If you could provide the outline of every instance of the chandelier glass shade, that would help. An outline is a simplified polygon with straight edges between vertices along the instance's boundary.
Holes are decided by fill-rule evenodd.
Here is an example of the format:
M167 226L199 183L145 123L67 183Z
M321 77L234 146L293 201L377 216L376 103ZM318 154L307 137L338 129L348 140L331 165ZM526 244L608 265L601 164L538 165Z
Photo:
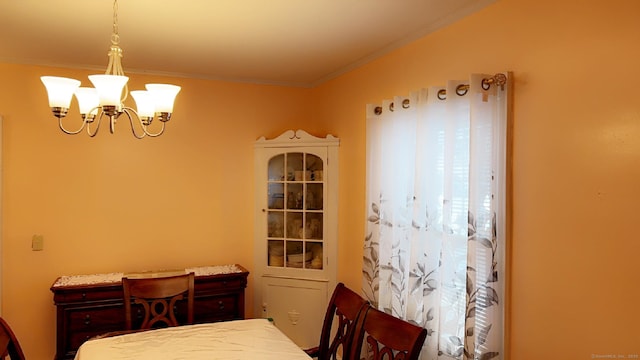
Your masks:
M117 0L115 0L113 8L113 31L111 39L111 47L108 54L109 63L105 74L87 76L94 87L80 87L81 81L68 78L42 75L41 79L48 93L49 105L54 116L58 118L59 126L62 131L67 134L77 134L85 129L90 137L94 137L98 132L102 119L106 117L109 121L110 132L114 134L116 121L123 113L129 121L133 135L140 140L146 136L155 137L161 135L165 129L165 123L170 120L173 110L174 101L181 87L167 84L146 84L146 90L130 91L134 99L137 109L126 106L124 102L129 93L127 85L129 78L125 75L121 64L122 50L119 46L119 41L117 17ZM82 123L79 128L69 130L63 124L63 119L67 115L74 95L77 100ZM155 118L161 123L160 128L153 133L149 128Z

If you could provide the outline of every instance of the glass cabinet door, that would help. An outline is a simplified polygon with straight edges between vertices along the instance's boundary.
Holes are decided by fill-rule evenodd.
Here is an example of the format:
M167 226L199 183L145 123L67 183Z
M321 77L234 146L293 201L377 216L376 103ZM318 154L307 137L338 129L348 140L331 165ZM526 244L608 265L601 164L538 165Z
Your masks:
M267 192L268 196L267 233L267 266L274 267L319 270L323 270L323 251L324 247L323 234L324 221L323 217L325 185L323 179L324 164L322 158L312 154L301 152L287 152L272 157L268 163L268 170Z

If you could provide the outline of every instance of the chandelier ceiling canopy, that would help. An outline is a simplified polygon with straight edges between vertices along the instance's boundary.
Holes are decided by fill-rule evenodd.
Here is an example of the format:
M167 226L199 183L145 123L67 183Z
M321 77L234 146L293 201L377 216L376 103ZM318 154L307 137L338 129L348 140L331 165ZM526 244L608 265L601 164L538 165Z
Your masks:
M164 133L166 122L170 120L173 110L174 100L181 88L175 85L163 84L146 84L146 90L130 91L138 110L124 105L129 93L127 83L129 78L125 76L121 61L123 52L119 45L118 22L118 1L115 0L113 6L113 31L111 37L111 45L108 55L109 61L105 74L87 76L94 87L80 87L81 82L75 79L51 76L42 76L41 80L44 84L48 94L49 105L53 113L58 119L60 129L65 133L72 135L77 134L86 129L88 136L93 137L98 133L103 117L108 117L110 132L114 133L116 121L123 113L129 121L133 135L140 140L146 136L156 137ZM63 119L67 114L74 94L77 100L82 122L80 128L69 130L63 124ZM161 123L160 129L154 132L149 128L155 118Z

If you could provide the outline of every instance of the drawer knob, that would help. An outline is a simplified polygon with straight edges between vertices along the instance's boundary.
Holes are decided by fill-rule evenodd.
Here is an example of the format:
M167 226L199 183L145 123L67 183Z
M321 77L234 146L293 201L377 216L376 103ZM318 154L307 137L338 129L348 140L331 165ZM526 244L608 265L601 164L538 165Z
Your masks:
M88 326L91 324L91 316L87 314L85 317L84 323L87 327Z
M84 291L81 295L82 299L85 300L86 298L86 294Z
M219 309L222 310L225 308L224 303L222 301L218 301Z

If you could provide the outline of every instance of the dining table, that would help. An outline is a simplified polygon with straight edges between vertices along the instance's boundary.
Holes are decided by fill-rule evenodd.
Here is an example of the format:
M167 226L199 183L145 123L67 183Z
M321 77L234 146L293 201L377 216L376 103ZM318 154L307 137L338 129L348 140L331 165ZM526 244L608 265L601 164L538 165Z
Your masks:
M266 319L246 319L241 320L178 326L149 330L93 339L84 342L77 351L75 360L202 360L243 360L247 359L276 360L310 360L309 356L270 321Z

